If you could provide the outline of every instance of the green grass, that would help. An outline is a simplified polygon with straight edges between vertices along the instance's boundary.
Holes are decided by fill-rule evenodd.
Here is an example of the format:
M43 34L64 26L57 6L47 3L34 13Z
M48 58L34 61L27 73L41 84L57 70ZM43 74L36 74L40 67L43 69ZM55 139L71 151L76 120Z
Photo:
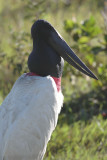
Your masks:
M93 117L90 121L86 122L80 120L68 125L69 124L58 125L56 128L48 145L47 152L45 157L44 160L87 160L106 160L107 158L107 120L103 120L102 116L100 115L96 116L98 117Z

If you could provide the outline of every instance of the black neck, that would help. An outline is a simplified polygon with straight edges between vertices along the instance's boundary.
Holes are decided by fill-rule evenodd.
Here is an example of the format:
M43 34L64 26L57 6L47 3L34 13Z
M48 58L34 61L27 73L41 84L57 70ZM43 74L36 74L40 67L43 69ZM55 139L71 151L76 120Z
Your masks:
M39 42L39 38L38 41L33 40L33 49L28 59L28 65L30 72L33 72L42 76L47 76L49 75L54 77L58 77L58 78L62 76L63 67L64 63L63 58L60 57L56 52L56 51L51 48L45 41L41 40Z

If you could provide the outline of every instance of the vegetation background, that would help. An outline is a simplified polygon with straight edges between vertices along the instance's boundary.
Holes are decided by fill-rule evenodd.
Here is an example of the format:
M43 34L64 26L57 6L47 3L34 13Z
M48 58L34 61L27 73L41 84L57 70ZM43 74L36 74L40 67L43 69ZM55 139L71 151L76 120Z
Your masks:
M107 160L107 88L107 0L7 0L9 1L0 0L0 70L0 104L11 89L13 84L18 77L25 72L28 72L27 63L27 59L32 49L32 42L30 34L30 29L34 21L38 19L44 19L50 22L54 26L80 58L84 61L89 68L98 76L99 80L97 81L87 77L83 75L71 67L66 63L65 64L62 80L62 91L65 97L64 101L64 105L61 112L56 130L55 130L49 143L46 154L44 160Z

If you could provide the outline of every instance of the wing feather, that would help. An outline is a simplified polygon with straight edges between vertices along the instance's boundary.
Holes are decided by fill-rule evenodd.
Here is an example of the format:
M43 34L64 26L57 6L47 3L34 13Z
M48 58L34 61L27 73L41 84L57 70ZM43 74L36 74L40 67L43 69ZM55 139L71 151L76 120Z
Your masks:
M23 74L16 82L13 87L11 91L4 101L0 108L0 144L2 144L0 150L2 157L0 157L1 159L16 160L34 160L34 159L38 160L42 160L43 157L46 150L46 147L49 140L53 131L55 128L57 123L58 115L60 112L63 101L63 97L61 92L58 93L57 90L54 80L49 76L45 77L34 76L30 77L25 75L27 74Z

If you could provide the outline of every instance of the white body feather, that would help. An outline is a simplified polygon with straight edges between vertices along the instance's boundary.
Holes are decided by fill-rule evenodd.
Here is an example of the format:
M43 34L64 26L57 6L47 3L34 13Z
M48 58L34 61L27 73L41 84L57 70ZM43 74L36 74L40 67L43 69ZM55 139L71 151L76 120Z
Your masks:
M33 76L26 76L26 74L23 74L15 83L11 91L5 99L1 106L0 107L0 160L42 160L46 150L47 144L50 139L52 133L56 126L58 118L58 115L60 112L63 101L63 97L62 93L57 91L56 85L53 79L49 76L45 77Z

